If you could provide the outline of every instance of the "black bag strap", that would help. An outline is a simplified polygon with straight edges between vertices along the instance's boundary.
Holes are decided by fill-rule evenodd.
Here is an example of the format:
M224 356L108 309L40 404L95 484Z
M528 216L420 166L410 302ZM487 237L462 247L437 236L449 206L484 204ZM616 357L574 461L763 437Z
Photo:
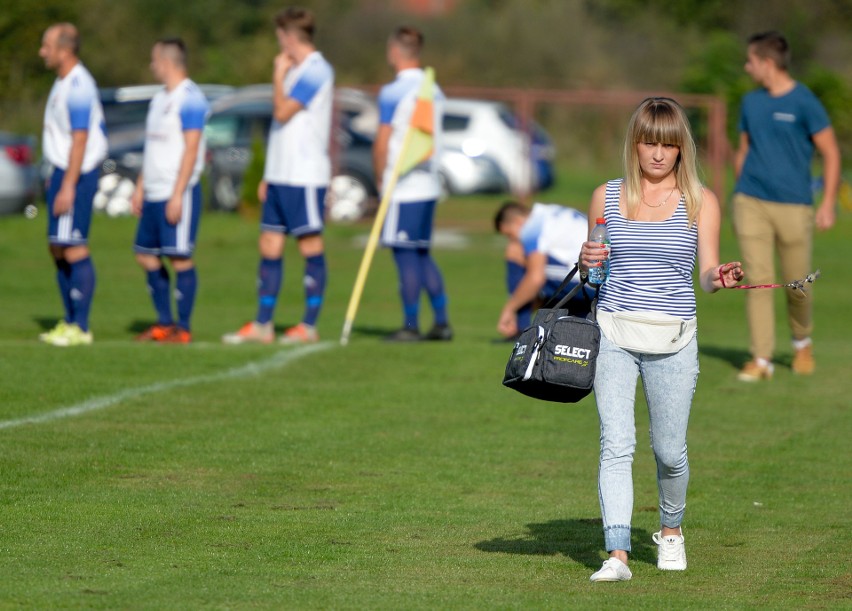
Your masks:
M579 270L578 262L569 273L568 273L559 286L554 292L552 296L542 307L542 309L558 309L562 307L578 293L589 280L581 275L579 283L569 292L557 301L558 296L570 283ZM596 302L598 297L599 287L596 287L594 302Z
M568 273L550 298L545 304L540 307L543 309L551 309L558 306L556 304L564 305L566 301L574 297L585 281L581 275L581 281L578 286L571 290L564 298L557 301L557 297L570 283L573 278L577 273L579 269L578 264L575 264L572 270Z
M584 285L588 283L588 279L582 275L579 283L565 295L560 299L556 300L559 294L571 281L578 271L578 264L575 264L574 268L568 273L554 293L552 297L541 307L540 311L545 310L548 312L543 322L549 322L558 309L562 308L568 301L575 297L578 292L583 289ZM589 298L588 294L584 291L584 295L591 304L588 320L596 322L596 309L599 293L599 287L595 287L595 294L594 298Z

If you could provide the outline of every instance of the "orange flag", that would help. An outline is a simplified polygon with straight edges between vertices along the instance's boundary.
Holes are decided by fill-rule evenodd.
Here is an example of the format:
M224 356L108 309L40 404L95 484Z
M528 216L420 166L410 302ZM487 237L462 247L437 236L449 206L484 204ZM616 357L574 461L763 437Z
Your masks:
M433 104L435 89L435 76L434 71L430 66L424 69L424 78L419 91L409 127L409 132L405 148L401 153L398 163L398 175L403 175L430 157L433 151L434 141L434 109Z

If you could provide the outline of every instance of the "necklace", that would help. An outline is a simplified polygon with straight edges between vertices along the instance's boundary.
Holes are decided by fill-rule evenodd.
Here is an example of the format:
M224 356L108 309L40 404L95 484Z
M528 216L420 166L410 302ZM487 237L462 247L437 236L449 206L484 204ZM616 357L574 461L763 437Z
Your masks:
M665 204L669 199L678 185L675 185L669 193L666 198L655 205L649 204L646 200L644 194L644 190L642 196L642 203L649 207L654 208L658 208Z

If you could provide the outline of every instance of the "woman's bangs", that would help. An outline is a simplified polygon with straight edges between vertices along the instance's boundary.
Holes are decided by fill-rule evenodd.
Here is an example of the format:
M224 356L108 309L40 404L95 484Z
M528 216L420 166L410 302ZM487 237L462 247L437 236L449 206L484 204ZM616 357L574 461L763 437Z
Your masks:
M643 142L658 143L681 147L683 143L683 135L681 127L675 113L669 108L659 106L655 108L649 108L647 114L641 122L636 139L637 143Z

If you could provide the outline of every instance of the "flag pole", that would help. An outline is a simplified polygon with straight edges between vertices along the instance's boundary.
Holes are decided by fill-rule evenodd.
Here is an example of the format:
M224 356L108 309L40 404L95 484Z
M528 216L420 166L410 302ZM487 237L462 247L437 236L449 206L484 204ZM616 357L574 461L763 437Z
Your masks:
M373 257L377 246L382 227L389 205L392 194L398 180L401 155L396 163L388 184L385 188L373 225L350 298L345 318L344 326L340 340L341 345L347 345ZM409 126L405 141L407 146L411 129Z
M348 344L355 318L371 264L377 245L393 192L406 159L406 152L416 128L410 123L406 130L404 140L387 185L383 185L383 193L359 269L347 309L343 328L340 340L340 344L344 346ZM427 68L427 79L434 84L434 76L431 68Z

